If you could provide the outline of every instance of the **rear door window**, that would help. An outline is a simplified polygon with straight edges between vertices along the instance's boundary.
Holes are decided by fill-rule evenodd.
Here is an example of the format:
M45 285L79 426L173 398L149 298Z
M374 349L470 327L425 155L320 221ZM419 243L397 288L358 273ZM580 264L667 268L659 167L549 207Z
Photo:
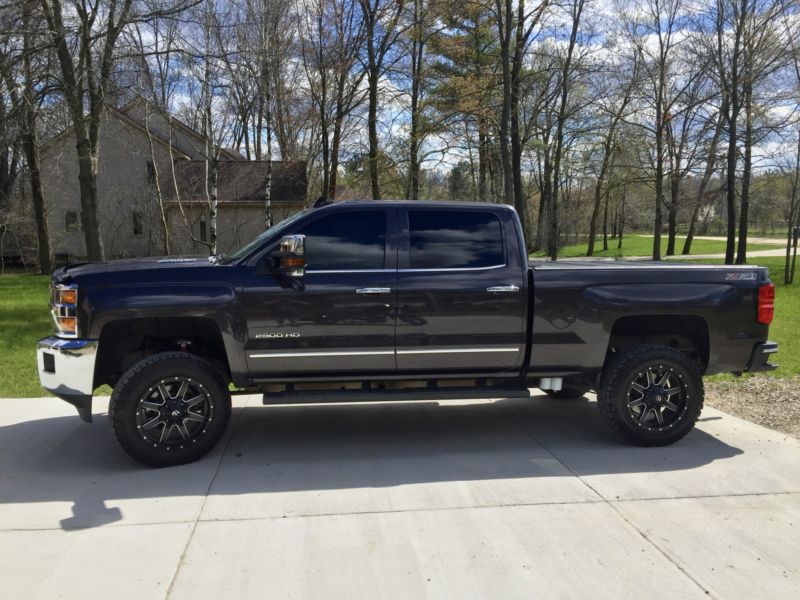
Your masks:
M409 210L409 266L413 269L438 269L483 268L505 265L501 223L495 214L484 211Z

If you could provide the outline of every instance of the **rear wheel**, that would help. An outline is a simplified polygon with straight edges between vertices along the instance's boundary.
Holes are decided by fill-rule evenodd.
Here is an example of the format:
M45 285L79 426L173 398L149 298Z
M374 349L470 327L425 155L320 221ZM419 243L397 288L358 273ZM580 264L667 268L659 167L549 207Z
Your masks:
M598 403L603 419L611 428L637 444L649 446L668 445L684 437L694 426L703 407L704 395L702 376L696 365L685 355L670 347L659 345L639 345L622 351L609 362L604 371L598 395Z
M231 404L230 395L221 376L211 364L199 357L186 353L171 352L154 355L144 359L130 368L117 383L111 398L109 415L115 437L125 452L138 461L149 466L163 467L187 463L198 459L212 449L224 433L230 416Z

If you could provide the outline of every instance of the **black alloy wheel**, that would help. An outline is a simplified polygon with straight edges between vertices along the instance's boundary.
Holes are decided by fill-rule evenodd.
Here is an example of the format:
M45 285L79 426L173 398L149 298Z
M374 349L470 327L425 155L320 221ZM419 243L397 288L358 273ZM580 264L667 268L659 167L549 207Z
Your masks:
M175 447L183 448L185 444L197 442L198 437L205 433L209 421L213 419L214 405L209 399L208 393L201 383L185 376L162 379L147 390L140 400L138 405L137 426L144 440L160 445L168 451Z
M635 375L628 387L627 406L630 417L638 426L650 431L665 431L677 426L687 413L688 409L687 398L688 393L683 374L677 371L672 367L666 367L662 364L654 363L646 366Z
M702 410L704 398L702 376L697 364L688 356L671 347L654 344L643 344L624 349L610 356L603 370L597 398L601 415L609 427L637 444L648 446L657 446L670 444L684 437L694 426Z
M110 403L109 416L114 434L122 449L136 460L149 466L164 467L188 463L198 459L211 450L222 437L227 427L231 411L231 400L225 376L213 365L201 357L184 352L166 352L147 357L132 366L115 385Z

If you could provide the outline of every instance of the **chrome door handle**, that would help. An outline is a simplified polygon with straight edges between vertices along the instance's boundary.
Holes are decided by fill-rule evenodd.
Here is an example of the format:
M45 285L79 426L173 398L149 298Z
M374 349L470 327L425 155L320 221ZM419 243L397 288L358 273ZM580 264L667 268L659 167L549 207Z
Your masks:
M501 285L499 286L493 286L486 288L486 291L492 293L514 293L519 291L519 287L515 285Z
M357 288L356 291L357 294L387 294L391 292L391 288L375 287L369 287L365 288Z

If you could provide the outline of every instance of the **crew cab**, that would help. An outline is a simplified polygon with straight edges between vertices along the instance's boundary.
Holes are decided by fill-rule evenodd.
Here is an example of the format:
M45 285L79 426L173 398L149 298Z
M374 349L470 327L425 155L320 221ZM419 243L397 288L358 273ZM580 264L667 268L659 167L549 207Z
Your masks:
M124 451L146 465L165 466L191 462L210 450L222 436L231 414L231 393L262 393L265 403L528 397L536 387L557 398L581 395L594 389L602 419L629 441L647 446L673 443L691 431L703 407L703 375L774 369L769 359L778 349L767 337L774 310L774 291L766 268L637 262L529 262L520 221L511 206L473 203L361 201L338 203L293 215L228 256L152 258L66 265L53 274L51 308L57 332L38 343L38 368L43 387L76 406L82 419L91 422L93 390L105 384L113 388L108 414L116 437Z

